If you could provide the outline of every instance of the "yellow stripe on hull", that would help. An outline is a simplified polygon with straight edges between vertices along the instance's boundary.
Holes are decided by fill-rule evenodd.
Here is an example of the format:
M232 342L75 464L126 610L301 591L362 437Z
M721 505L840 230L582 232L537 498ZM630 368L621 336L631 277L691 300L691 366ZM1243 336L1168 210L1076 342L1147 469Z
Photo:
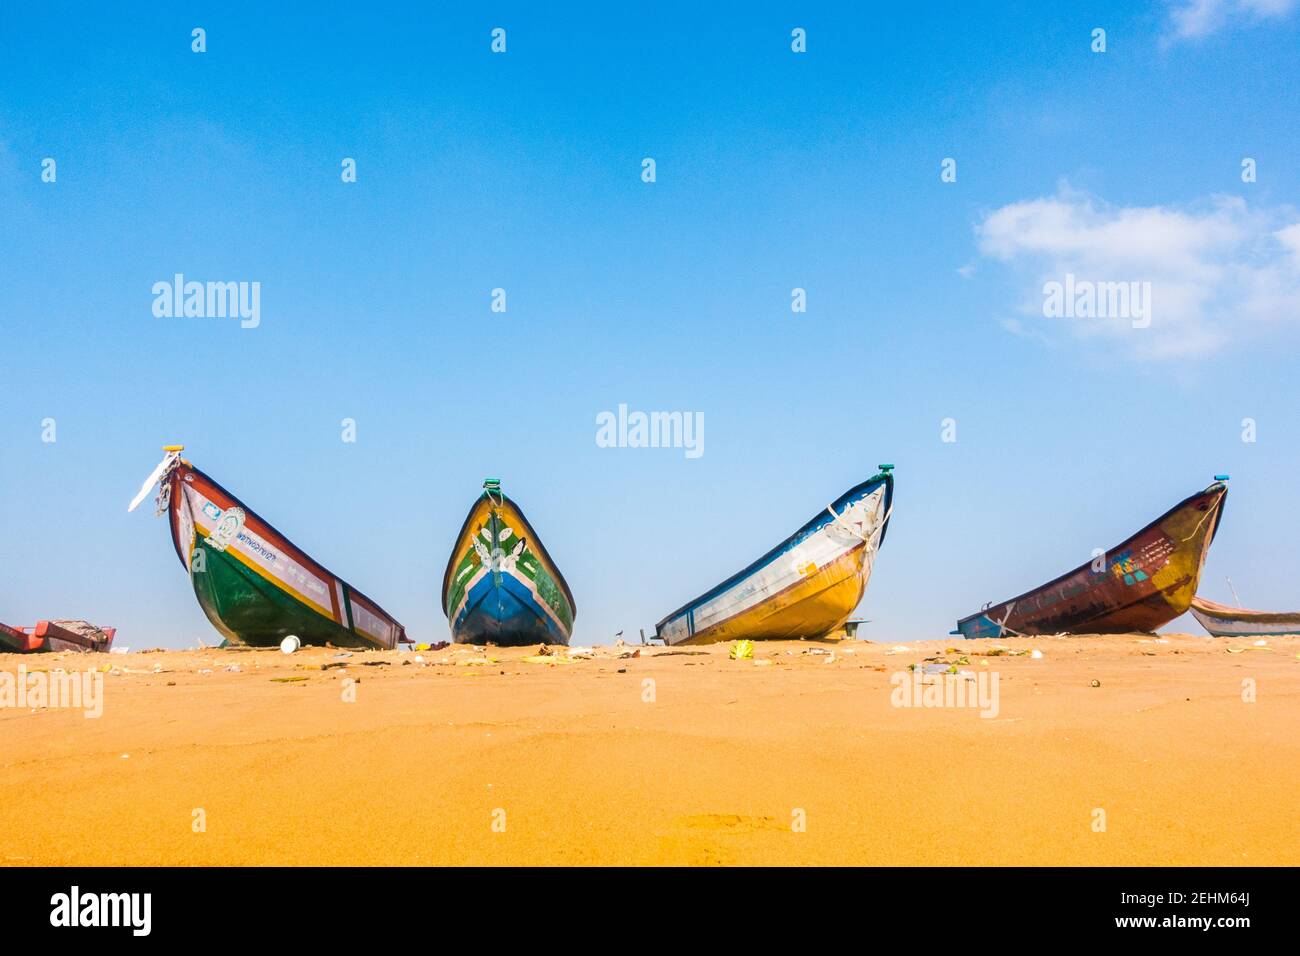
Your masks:
M465 531L454 545L450 565L457 567L474 548L473 542L479 532L488 522L492 512L496 511L505 524L511 528L513 533L508 543L513 546L519 538L532 536L531 528L519 509L511 499L507 498L502 501L492 501L484 497L473 506L465 523ZM540 564L552 578L558 581L563 579L547 553L535 538L529 542L532 552ZM459 608L449 609L449 614L453 619Z
M238 562L271 585L330 620L337 621L332 608L326 608L284 581L273 575L243 554L233 544L228 546L224 553ZM196 520L193 527L206 539L211 536L211 530L203 528ZM346 622L338 622L347 627Z
M698 644L735 640L816 638L826 636L842 628L862 599L866 588L865 547L858 546L766 601L679 643Z

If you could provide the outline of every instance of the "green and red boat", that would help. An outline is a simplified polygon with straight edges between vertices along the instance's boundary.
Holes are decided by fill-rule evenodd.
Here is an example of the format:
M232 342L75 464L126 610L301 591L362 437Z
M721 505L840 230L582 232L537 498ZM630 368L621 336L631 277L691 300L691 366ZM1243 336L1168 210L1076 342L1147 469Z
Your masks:
M255 646L278 646L286 637L295 636L304 644L328 644L343 647L391 649L406 641L404 627L373 601L315 561L213 479L179 456L184 446L165 446L166 455L127 510L133 510L158 483L158 515L166 514L177 555L187 572L200 605L213 626L232 643Z

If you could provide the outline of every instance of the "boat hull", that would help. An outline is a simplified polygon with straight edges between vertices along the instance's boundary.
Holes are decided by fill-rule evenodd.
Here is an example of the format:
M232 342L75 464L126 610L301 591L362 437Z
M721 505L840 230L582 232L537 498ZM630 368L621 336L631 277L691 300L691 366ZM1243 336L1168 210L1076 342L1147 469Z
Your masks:
M577 610L570 589L518 505L498 490L486 491L470 510L452 551L443 583L443 610L447 615L453 640L457 643L511 645L569 643Z
M783 639L823 637L842 628L864 596L878 548L883 539L892 505L893 476L884 472L846 492L818 516L750 566L661 620L656 628L658 637L669 645L718 642L739 639Z
M110 652L117 628L102 628L85 621L60 620L58 621L39 621L33 630L33 638L40 643L37 649L53 652L104 653Z
M1162 627L1189 609L1208 549L1216 533L1228 487L1219 482L1186 499L1164 515L1106 553L1103 560L1088 563L1032 591L958 621L957 630L967 639L1023 634L1150 632Z
M254 646L274 646L292 634L304 644L330 644L342 647L393 648L404 636L404 628L383 610L295 547L282 535L205 474L181 460L170 475L168 504L172 535L177 554L188 572L197 600L214 628L232 643Z
M19 629L0 623L0 653L29 653L41 649L43 642L33 636Z
M40 621L32 628L25 631L0 624L0 652L27 653L57 653L64 652L87 653L106 653L111 649L116 628L101 628L84 621L60 620L56 621Z
M1269 612L1235 608L1196 597L1191 603L1190 610L1192 614L1211 635L1218 637L1236 637L1300 635L1300 612Z

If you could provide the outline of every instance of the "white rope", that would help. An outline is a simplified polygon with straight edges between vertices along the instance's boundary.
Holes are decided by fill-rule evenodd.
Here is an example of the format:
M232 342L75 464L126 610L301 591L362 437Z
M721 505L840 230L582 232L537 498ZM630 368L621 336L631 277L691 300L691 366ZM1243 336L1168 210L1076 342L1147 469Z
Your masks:
M1198 534L1201 528L1210 517L1218 511L1217 504L1216 507L1207 509L1206 513L1197 524L1191 533L1185 538L1181 539L1184 543L1191 540Z
M1008 632L1015 636L1030 636L1006 625L1005 622L1010 616L1014 609L1014 603L1007 610L1001 621L996 622L999 629L998 638L1002 637Z
M846 533L861 540L866 544L870 545L872 541L886 524L892 512L892 505L883 518L868 534L861 533L848 524L839 514L834 511L832 506L828 505L826 509L832 518Z

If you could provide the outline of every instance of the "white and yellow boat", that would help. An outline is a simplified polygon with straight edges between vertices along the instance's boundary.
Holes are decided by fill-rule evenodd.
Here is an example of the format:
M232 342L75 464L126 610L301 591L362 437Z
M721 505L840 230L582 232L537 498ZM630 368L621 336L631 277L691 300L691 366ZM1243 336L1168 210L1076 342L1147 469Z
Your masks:
M781 639L822 637L843 628L864 595L877 552L884 539L892 506L893 484L892 465L881 465L879 474L844 493L818 515L754 563L659 621L656 634L665 644L704 643L742 639Z

